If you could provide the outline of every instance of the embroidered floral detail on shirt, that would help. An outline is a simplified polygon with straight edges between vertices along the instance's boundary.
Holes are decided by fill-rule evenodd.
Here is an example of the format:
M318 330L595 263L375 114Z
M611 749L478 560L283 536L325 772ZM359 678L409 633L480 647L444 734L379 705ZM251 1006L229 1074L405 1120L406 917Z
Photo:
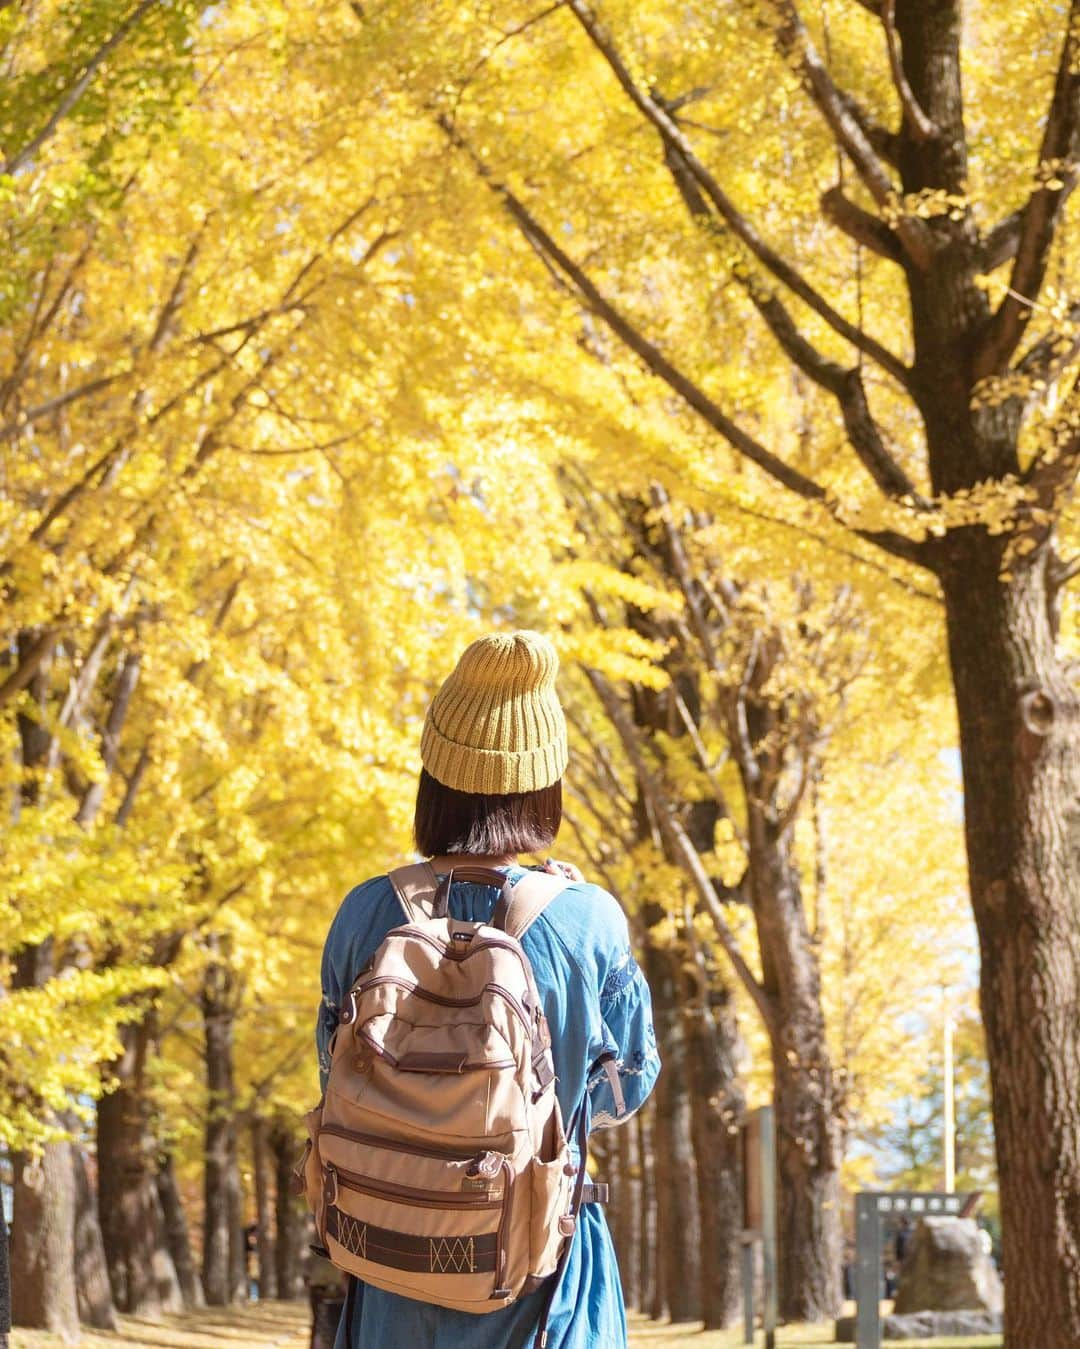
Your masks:
M600 996L602 1000L610 1000L624 990L633 980L638 968L632 951L628 948L617 962L610 969L601 988Z

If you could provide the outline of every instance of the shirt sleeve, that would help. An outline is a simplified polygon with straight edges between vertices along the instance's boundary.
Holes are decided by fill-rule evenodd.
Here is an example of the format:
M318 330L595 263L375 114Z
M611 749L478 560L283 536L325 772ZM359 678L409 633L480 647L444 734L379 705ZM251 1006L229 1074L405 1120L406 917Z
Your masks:
M653 1021L650 991L643 974L634 957L624 925L622 945L606 972L600 991L600 1008L604 1047L603 1056L613 1063L623 1098L624 1110L620 1113L609 1071L602 1063L595 1063L589 1075L588 1086L592 1129L611 1127L631 1117L647 1101L661 1068Z
M321 969L321 1000L317 1017L315 1034L321 1095L325 1093L330 1066L329 1043L339 1023L341 1008L350 987L389 929L401 920L400 910L391 888L383 877L377 877L353 889L344 899L332 923L324 945Z

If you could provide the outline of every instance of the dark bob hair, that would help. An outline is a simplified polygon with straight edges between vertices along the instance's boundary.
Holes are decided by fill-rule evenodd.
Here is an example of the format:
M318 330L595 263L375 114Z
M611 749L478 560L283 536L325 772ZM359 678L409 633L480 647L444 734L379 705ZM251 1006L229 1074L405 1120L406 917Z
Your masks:
M481 794L461 792L443 785L422 768L419 779L414 820L414 837L418 851L426 857L463 853L492 856L544 852L552 846L560 827L562 816L562 781L537 791L508 794Z

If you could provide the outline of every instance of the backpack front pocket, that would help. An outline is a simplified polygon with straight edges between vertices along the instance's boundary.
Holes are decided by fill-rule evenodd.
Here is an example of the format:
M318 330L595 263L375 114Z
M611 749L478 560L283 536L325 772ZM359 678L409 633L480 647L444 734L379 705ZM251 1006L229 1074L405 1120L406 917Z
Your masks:
M429 1149L410 1155L406 1143L387 1148L345 1137L343 1132L323 1136L326 1153L363 1160L361 1172L324 1160L324 1206L326 1243L334 1262L369 1283L412 1297L477 1312L493 1311L508 1301L512 1291L503 1286L513 1189L513 1170L505 1156L491 1153L441 1160Z

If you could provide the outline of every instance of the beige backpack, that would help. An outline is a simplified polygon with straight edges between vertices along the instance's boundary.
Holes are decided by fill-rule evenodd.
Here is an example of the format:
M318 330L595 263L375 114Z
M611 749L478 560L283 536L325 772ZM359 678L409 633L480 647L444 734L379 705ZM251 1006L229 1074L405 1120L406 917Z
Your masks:
M460 867L439 884L430 866L420 863L389 875L409 921L391 931L351 988L330 1045L331 1065L324 1100L307 1118L310 1137L301 1167L320 1242L334 1265L367 1283L418 1300L476 1313L499 1310L555 1272L574 1232L580 1204L605 1200L607 1186L585 1184L585 1109L577 1111L580 1170L572 1164L557 1099L550 1036L530 965L519 940L568 881L562 877L531 871L513 887L501 872L475 867ZM502 891L490 924L456 921L447 915L451 879L497 885ZM537 1343L545 1342L546 1303Z

